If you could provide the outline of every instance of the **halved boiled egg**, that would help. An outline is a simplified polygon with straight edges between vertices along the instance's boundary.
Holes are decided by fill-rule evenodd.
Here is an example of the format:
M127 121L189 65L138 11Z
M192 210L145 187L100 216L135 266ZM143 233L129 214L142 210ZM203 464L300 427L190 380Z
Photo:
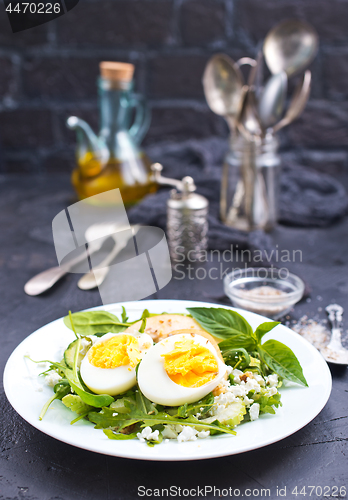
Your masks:
M220 354L208 339L198 334L188 333L174 335L161 341L151 348L140 364L138 372L138 384L141 391L151 402L169 406L176 406L197 401L205 396L217 386L226 373L226 366L220 358Z
M136 384L136 378L135 367L152 346L153 342L151 337L144 333L137 333L131 333L107 334L100 338L88 351L81 364L80 371L81 377L88 388L97 394L107 394L113 396L128 390Z

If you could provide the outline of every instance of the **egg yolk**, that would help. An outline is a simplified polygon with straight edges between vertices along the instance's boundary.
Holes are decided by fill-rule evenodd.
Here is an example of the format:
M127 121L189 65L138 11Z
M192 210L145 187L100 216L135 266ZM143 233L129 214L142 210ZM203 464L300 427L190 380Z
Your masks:
M217 376L218 372L218 363L213 353L205 347L191 340L176 342L172 351L162 355L164 358L164 367L166 372L172 381L179 385L186 387L199 387L209 382Z
M102 342L95 345L89 350L88 355L89 362L94 366L101 368L110 369L117 368L117 367L130 365L131 367L135 367L141 358L140 352L138 346L138 342L136 338L130 335L119 335Z

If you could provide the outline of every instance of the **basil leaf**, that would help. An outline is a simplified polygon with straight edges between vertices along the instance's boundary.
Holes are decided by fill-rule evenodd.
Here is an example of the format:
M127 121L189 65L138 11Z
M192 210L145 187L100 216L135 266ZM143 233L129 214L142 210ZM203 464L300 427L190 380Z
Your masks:
M96 333L118 333L124 331L130 324L124 322L120 322L118 318L113 314L106 311L99 310L97 311L79 312L71 314L73 321L73 326L71 323L69 315L64 318L64 322L67 327L72 330L74 327L77 332L82 335L92 335Z
M281 323L279 322L265 322L261 324L260 324L255 331L254 334L258 340L260 342L263 336L270 331L279 324Z
M264 363L268 365L270 369L277 373L281 377L307 387L309 386L303 374L302 368L297 358L291 349L287 346L278 341L271 339L258 347L258 351Z
M207 331L217 338L228 339L232 337L241 336L245 338L253 339L253 332L251 327L247 321L239 314L232 310L221 308L213 308L196 307L192 308L187 308L187 309L194 319ZM245 347L244 343L240 343L239 346Z
M219 347L223 354L227 351L231 351L240 349L244 349L247 351L254 351L257 346L256 340L246 335L241 334L232 336L226 340L218 343Z

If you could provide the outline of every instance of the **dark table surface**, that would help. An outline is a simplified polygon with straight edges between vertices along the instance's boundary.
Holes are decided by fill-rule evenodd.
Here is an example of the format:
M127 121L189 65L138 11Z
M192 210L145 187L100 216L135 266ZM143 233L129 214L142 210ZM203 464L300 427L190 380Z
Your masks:
M138 497L138 487L142 485L156 493L155 489L179 485L182 489L209 486L237 489L246 496L250 493L248 489L255 490L251 497L262 496L261 488L270 489L262 495L271 498L297 498L292 492L297 485L298 493L305 487L300 498L310 497L310 486L328 486L326 490L312 492L311 498L340 497L339 487L344 486L348 489L348 370L331 367L333 386L331 397L322 412L307 426L291 436L265 448L234 456L210 460L181 463L143 462L104 456L70 446L43 434L25 422L9 405L1 384L0 453L0 499L129 499ZM49 292L37 297L26 296L22 288L28 279L42 270L57 264L51 231L51 221L56 214L74 201L68 180L63 178L4 178L0 179L0 218L1 234L0 257L1 274L0 327L1 335L0 364L1 376L7 359L15 347L28 335L48 322L65 315L68 309L76 310L101 305L98 291L82 292L76 286L78 275L69 274ZM320 319L325 317L324 307L335 300L348 310L348 219L325 229L306 229L279 227L272 234L273 243L280 249L302 250L302 262L286 263L286 267L298 274L305 280L310 290L307 298L297 305L291 315L291 319L306 315ZM223 296L222 280L198 280L187 277L183 280L174 279L152 298L201 300L227 304ZM209 267L217 264L213 261L203 264ZM206 498L213 498L213 493L208 493Z

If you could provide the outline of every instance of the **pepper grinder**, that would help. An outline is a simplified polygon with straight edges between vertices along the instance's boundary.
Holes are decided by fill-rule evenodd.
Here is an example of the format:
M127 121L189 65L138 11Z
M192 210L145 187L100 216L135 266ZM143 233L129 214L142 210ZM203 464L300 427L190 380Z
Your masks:
M167 202L167 232L170 255L173 261L182 262L185 260L195 261L199 261L207 247L207 243L208 223L207 219L209 203L205 197L195 193L196 187L193 178L189 176L184 177L181 181L174 179L163 177L161 174L163 167L160 163L156 163L151 166L152 174L152 181L162 185L167 185L176 187L170 193L170 197Z

